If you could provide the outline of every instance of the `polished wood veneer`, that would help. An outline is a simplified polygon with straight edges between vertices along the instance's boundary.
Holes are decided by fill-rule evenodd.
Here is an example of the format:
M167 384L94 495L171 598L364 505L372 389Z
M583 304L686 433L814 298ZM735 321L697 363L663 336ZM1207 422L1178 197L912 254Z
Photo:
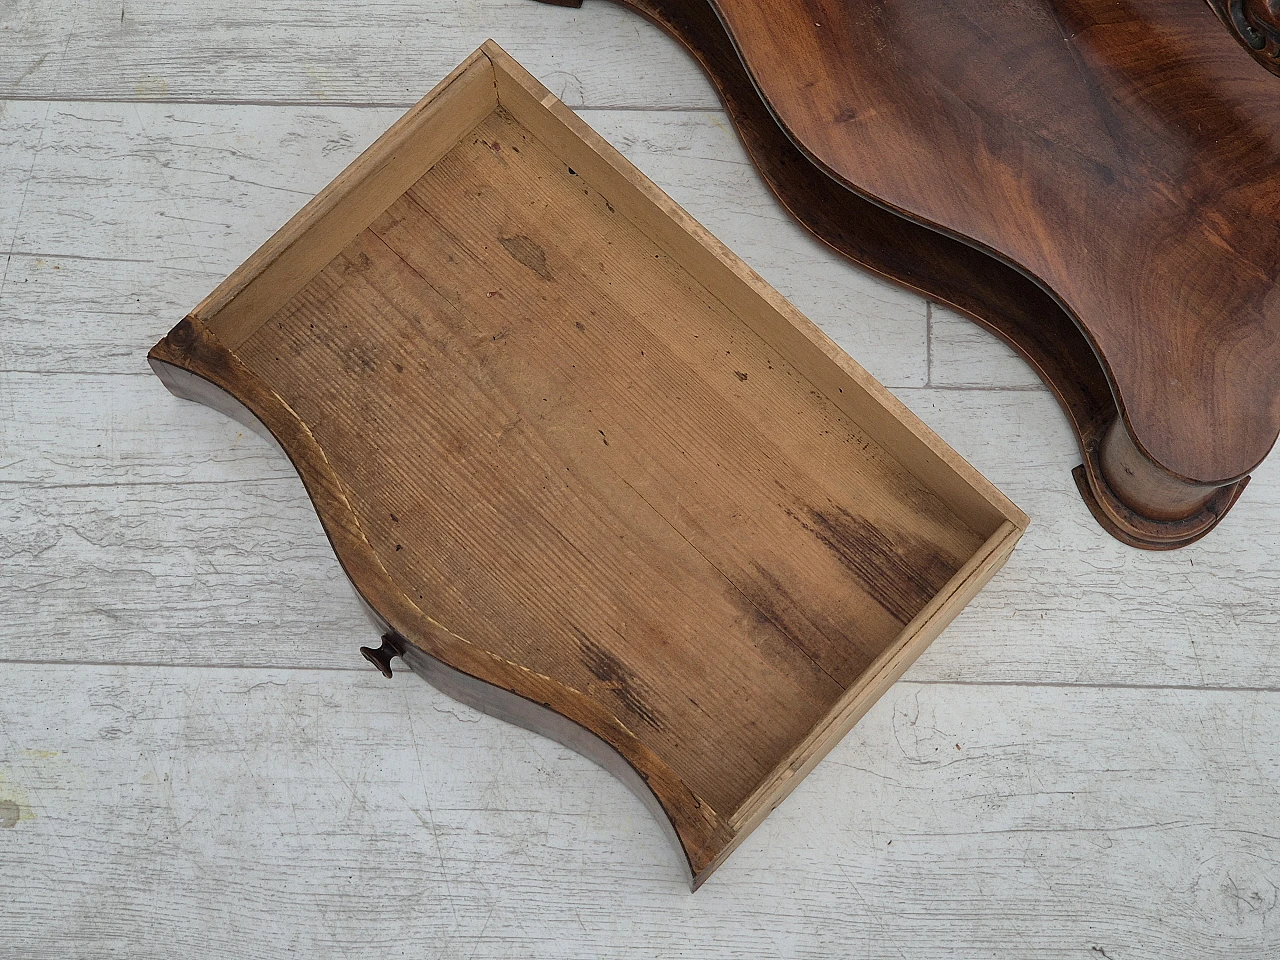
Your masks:
M1280 76L1280 0L1207 0L1239 42L1267 69Z
M397 657L444 691L481 709L543 732L594 758L629 785L671 829L694 884L700 884L873 704L1005 561L1028 521L1017 509L809 322L491 42L386 133L150 351L151 365L174 393L222 409L277 441L298 469L342 566L384 633L383 646L361 652L389 677Z
M1059 396L1080 441L1084 461L1075 473L1082 494L1102 526L1132 545L1162 550L1187 544L1210 531L1240 495L1250 471L1267 455L1280 429L1280 296L1275 283L1280 251L1280 87L1201 0L1045 0L977 4L945 1L759 3L745 0L616 0L655 20L684 44L708 70L764 179L801 223L848 257L969 315L1014 344Z

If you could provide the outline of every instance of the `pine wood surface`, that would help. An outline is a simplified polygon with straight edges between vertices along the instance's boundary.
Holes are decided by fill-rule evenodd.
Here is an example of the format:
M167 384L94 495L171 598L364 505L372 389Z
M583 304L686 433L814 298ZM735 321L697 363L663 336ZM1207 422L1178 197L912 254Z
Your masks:
M147 354L153 370L176 396L213 406L279 444L301 476L342 567L398 656L461 701L580 749L625 779L672 829L695 890L875 702L1005 562L1028 519L822 333L491 40L465 59L209 294Z
M695 66L646 24L541 7L526 21L516 3L464 40L418 41L435 70L373 55L421 25L422 6L381 8L374 28L339 4L325 17L257 5L221 23L217 53L236 65L210 76L211 43L160 30L119 30L118 7L6 7L0 22L26 39L0 49L0 69L25 87L0 115L0 241L7 250L0 289L0 648L0 799L19 808L13 828L1 827L0 942L15 956L315 955L564 956L950 956L1263 958L1275 954L1278 768L1276 725L1280 474L1265 463L1244 499L1209 539L1173 555L1141 555L1100 534L1065 477L1076 451L1056 404L1009 352L970 324L857 272L795 229L757 180ZM488 33L542 75L539 48L605 78L588 105L591 123L826 330L1034 518L1012 561L895 687L695 897L690 897L648 812L613 779L566 749L458 706L411 677L387 683L354 654L371 636L295 475L264 442L218 414L172 400L138 360L152 341ZM321 61L300 39L381 29L358 63L327 57L355 103L384 103L379 63L411 78L389 108L326 106L288 58ZM214 13L175 3L171 31ZM134 87L163 73L178 93L148 96ZM87 44L111 51L95 64L76 59ZM640 42L647 55L600 66ZM447 22L454 5L439 5L426 19Z

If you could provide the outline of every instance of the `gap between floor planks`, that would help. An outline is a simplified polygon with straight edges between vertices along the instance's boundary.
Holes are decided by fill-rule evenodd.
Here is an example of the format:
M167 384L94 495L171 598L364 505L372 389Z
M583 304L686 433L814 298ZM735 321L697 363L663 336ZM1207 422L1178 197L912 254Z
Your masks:
M956 680L913 679L904 676L894 686L915 686L1042 689L1090 689L1128 691L1158 691L1236 694L1280 694L1280 687L1246 686L1113 683ZM225 663L180 663L170 664L140 661L118 661L11 659L0 658L0 665L25 666L41 666L55 668L119 668L167 670L197 669L283 672L304 675L310 673L367 673L370 668L365 664L354 664L350 666L293 666L285 664ZM393 670L410 678L409 669L392 661ZM355 637L353 641L371 638Z
M418 99L379 101L353 101L308 99L249 99L193 98L188 99L95 97L78 97L63 95L54 97L12 95L0 98L0 103L11 102L54 104L106 104L133 105L138 104L184 106L235 106L301 108L396 109L408 110ZM693 114L722 113L719 109L704 105L603 105L571 105L574 112L689 113Z

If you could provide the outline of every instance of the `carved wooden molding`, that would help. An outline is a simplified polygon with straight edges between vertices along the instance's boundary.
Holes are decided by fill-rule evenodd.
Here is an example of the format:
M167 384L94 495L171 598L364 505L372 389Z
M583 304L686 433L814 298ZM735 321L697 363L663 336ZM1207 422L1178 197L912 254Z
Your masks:
M1207 0L1215 11L1236 37L1262 65L1272 72L1280 76L1280 0Z

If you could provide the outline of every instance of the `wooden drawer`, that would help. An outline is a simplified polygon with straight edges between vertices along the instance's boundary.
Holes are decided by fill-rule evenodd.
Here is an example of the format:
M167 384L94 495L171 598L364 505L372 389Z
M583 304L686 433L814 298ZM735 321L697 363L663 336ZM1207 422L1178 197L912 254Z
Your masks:
M495 45L486 43L254 254L150 352L151 364L174 393L216 406L273 436L298 469L345 571L389 638L385 647L453 696L567 742L619 774L672 828L696 887L860 717L1007 559L1027 518L827 338Z

